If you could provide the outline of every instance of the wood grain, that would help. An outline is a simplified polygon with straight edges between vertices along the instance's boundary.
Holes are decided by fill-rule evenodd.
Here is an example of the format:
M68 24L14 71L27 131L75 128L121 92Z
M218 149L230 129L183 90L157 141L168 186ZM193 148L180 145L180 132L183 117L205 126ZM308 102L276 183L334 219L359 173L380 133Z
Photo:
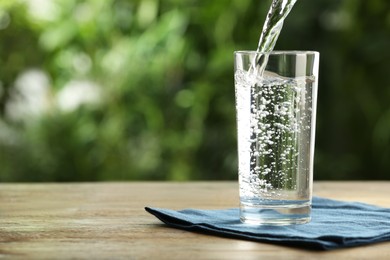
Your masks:
M144 211L144 206L163 207L174 209L191 208L229 208L238 206L238 185L234 182L197 182L183 183L161 182L130 182L124 183L11 184L0 184L0 258L9 259L257 259L261 258L286 259L390 259L390 243L383 243L362 247L324 252L316 252L262 243L211 236L169 228L163 225L155 218ZM316 182L314 188L315 195L344 200L365 202L381 206L390 207L390 181L385 182Z

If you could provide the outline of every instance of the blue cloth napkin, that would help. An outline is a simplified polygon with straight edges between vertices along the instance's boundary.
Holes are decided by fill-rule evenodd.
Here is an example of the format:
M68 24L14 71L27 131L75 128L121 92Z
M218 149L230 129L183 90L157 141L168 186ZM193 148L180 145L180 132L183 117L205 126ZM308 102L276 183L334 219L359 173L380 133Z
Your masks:
M314 196L312 204L312 219L310 223L299 225L277 226L258 226L241 223L239 219L239 209L208 210L188 209L178 211L166 209L145 207L145 210L153 215L171 227L192 231L228 237L244 239L250 240L318 250L326 250L363 245L368 244L386 241L390 241L390 208L383 208L371 205L355 202L346 202L322 198Z

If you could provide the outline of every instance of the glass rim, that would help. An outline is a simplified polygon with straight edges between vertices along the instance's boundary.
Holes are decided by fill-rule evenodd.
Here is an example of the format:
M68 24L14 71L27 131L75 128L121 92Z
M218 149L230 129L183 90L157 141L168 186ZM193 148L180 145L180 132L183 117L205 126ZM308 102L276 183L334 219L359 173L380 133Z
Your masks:
M255 50L237 50L239 51L234 51L234 54L249 55L258 54L277 55L319 55L319 52L317 51L305 50L277 50L269 52L259 52Z

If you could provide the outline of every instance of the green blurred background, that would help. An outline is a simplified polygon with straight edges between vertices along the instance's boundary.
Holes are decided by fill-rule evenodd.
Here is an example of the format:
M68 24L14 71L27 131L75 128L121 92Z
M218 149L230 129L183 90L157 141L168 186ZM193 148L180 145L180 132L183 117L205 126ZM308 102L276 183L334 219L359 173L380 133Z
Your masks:
M261 28L271 1L229 0L87 0L0 0L0 181L84 181L107 180L198 180L237 179L237 162L233 72L233 50L256 49ZM390 179L390 0L299 0L287 19L275 50L315 50L321 52L315 169L315 179Z

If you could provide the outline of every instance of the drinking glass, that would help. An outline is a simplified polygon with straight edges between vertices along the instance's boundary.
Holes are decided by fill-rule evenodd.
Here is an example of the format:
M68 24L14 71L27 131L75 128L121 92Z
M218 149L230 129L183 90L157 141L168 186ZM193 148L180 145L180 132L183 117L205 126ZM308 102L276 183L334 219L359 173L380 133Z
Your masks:
M312 193L313 171L317 94L319 59L319 53L314 51L275 51L267 53L262 53L254 51L236 51L234 55L236 112L238 148L240 203L240 218L242 222L251 224L282 225L306 223L310 221Z

